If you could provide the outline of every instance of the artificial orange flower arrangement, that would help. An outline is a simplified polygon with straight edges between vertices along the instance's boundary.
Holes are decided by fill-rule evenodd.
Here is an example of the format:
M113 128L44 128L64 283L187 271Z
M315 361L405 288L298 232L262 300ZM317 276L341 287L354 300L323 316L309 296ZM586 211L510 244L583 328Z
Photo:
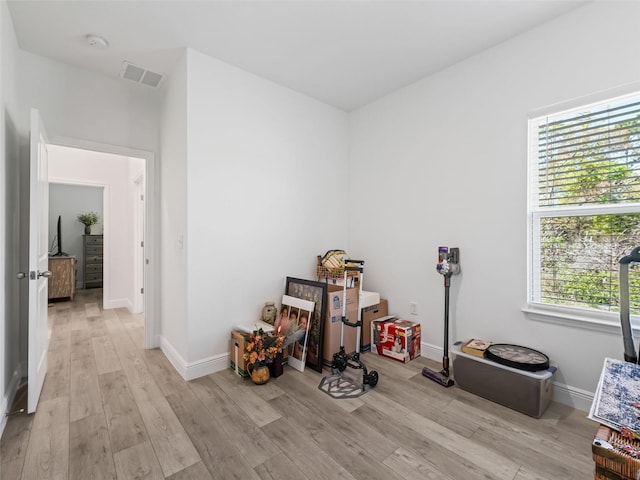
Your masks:
M250 364L257 366L263 365L272 362L278 352L282 352L282 348L285 341L285 335L266 333L261 328L251 334L245 348L244 359Z
M248 363L257 366L264 365L273 362L275 357L292 343L300 338L306 332L300 329L298 325L294 323L285 332L271 333L264 332L263 328L260 328L249 335L249 340L246 345L243 357Z

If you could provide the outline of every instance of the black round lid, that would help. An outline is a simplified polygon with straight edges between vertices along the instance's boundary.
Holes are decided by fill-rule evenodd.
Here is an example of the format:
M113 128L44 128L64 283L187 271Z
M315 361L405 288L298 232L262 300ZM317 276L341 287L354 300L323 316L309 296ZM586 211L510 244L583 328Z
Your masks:
M537 371L544 370L549 368L549 358L544 354L536 350L523 346L508 344L493 344L485 350L485 357L500 364L514 368L527 371Z

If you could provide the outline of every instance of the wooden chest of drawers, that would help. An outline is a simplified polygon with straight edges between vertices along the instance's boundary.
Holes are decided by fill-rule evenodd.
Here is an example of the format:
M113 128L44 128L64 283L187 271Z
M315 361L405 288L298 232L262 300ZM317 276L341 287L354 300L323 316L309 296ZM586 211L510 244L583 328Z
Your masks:
M69 298L73 301L75 290L75 279L76 257L72 256L55 256L48 259L48 268L51 273L48 283L48 299Z
M85 289L103 287L103 235L83 235L83 280Z

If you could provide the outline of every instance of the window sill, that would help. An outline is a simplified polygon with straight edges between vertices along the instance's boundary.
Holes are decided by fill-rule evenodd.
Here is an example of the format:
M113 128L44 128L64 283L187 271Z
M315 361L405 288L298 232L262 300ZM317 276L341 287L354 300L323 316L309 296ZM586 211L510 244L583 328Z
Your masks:
M562 307L537 304L529 304L522 310L527 318L533 321L548 323L601 332L618 335L621 333L621 327L619 314L611 312L598 312L586 310ZM631 316L631 322L634 335L640 335L640 325L636 316Z

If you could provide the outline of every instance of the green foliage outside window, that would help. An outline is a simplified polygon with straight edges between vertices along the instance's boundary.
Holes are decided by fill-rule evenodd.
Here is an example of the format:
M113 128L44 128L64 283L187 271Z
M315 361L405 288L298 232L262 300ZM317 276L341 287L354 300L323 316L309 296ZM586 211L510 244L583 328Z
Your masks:
M562 214L546 213L540 215L540 271L540 302L615 311L619 309L618 260L640 244L640 213L626 211L615 214L615 207L601 214L594 213L594 207L627 205L640 202L640 100L634 103L627 102L540 125L538 131L538 206L563 210ZM631 313L640 314L640 273L637 266L631 266L630 277ZM582 212L576 207L586 207L588 214Z

